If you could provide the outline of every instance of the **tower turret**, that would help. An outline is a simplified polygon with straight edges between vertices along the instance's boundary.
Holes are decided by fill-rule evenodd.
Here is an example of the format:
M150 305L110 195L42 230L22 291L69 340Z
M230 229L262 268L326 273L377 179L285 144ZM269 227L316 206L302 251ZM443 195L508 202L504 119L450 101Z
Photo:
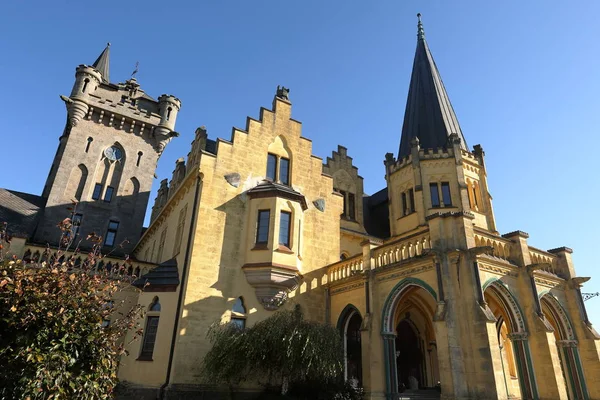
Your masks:
M181 106L181 101L173 95L163 94L158 98L159 104L159 112L161 120L155 130L155 134L159 153L161 153L172 138L178 136L178 133L174 131L175 124L178 112Z
M83 238L92 231L106 238L103 245L115 254L129 251L137 241L140 235L158 158L172 137L178 135L174 132L177 113L182 104L175 96L162 95L158 101L146 93L134 77L122 83L114 83L109 80L109 44L92 65L77 66L74 86L69 97L61 96L67 107L68 114L66 128L60 138L59 146L42 195L46 200L46 207L38 225L35 240L41 242L60 237L56 227L57 222L70 215L65 211L73 201L77 202L76 212L80 225L79 232Z

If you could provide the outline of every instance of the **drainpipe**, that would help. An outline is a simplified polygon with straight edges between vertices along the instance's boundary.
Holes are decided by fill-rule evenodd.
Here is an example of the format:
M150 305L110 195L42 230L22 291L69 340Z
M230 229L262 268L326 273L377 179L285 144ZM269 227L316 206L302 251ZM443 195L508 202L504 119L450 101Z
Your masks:
M184 261L176 311L175 319L173 327L172 337L169 354L165 383L160 388L158 395L158 399L163 399L165 389L169 385L170 380L177 334L183 300L183 296L185 284L187 278L190 261L190 257L193 235L196 228L196 220L201 184L203 182L199 173L196 180L196 186L190 227Z

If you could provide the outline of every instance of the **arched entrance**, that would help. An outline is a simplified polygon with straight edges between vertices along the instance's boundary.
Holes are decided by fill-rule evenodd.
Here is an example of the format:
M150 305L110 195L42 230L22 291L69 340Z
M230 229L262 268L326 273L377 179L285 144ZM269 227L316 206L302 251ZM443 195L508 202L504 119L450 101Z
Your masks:
M413 278L407 278L397 284L388 297L384 306L383 317L382 335L384 340L384 357L386 372L386 391L389 398L396 398L399 392L429 389L435 387L439 379L438 359L433 321L437 300L437 296L434 290L423 281Z
M589 398L579 355L575 334L567 315L559 301L549 293L545 293L541 298L542 312L554 330L554 337L563 377L565 380L569 398L575 400L585 400Z
M355 380L358 386L362 386L362 356L361 335L362 317L356 308L352 305L348 305L341 314L337 325L343 339L344 349L344 376L346 380Z
M496 318L497 345L500 351L502 368L506 389L509 397L515 397L524 399L538 399L537 389L531 361L524 317L514 297L503 283L498 280L486 282L483 287L485 300L490 310Z

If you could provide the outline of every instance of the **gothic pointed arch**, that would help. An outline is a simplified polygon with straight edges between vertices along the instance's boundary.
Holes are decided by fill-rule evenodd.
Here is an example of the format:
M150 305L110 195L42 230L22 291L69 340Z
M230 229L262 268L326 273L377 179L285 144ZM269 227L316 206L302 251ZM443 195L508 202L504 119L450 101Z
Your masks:
M517 371L518 385L510 386L509 381L505 374L505 380L510 395L519 395L523 398L538 398L538 392L536 379L533 368L528 340L527 324L520 306L516 298L505 283L497 278L492 278L484 283L482 287L488 308L496 318L496 327L498 338L498 343L501 353L504 348L508 362L514 358L515 363L514 367ZM508 371L514 366L508 365Z
M418 287L424 290L430 294L436 303L438 298L436 291L431 286L421 279L415 278L405 278L398 283L391 291L384 304L382 318L382 326L381 330L382 334L394 334L394 311L400 299L410 287Z

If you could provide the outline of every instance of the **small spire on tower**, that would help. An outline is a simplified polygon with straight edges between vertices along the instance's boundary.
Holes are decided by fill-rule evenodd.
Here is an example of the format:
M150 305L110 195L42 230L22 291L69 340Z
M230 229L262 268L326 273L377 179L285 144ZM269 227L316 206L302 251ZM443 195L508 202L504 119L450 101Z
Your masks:
M424 39L424 32L423 25L421 19L421 14L419 13L417 14L418 20L418 32L417 36L419 40Z
M110 41L106 47L100 55L93 64L92 66L98 70L102 76L103 82L109 83L109 57Z

